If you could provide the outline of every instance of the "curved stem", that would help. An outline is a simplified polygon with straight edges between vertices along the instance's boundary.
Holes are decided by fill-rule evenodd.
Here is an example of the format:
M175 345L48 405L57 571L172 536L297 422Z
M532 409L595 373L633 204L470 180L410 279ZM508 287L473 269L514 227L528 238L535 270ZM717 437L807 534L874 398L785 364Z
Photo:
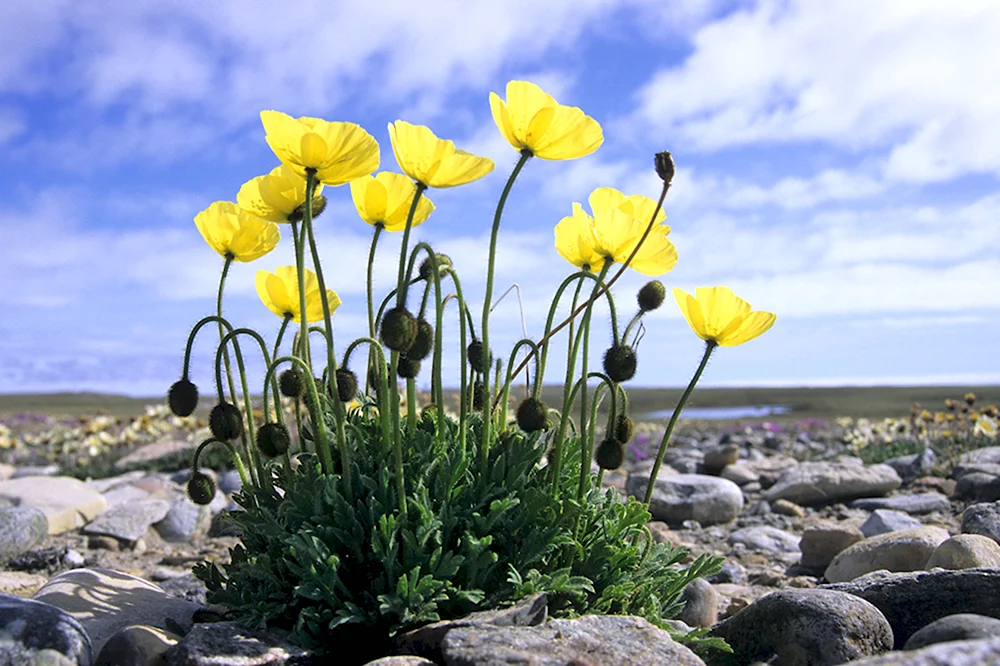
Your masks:
M209 445L215 443L221 444L227 447L230 451L232 455L234 464L241 479L241 483L243 487L249 487L251 483L243 462L238 452L232 443L221 440L211 437L201 442L194 453L192 464L193 471L198 471L198 460L203 449Z
M406 264L407 250L410 232L412 227L412 222L420 199L423 193L428 188L424 183L416 182L416 187L414 196L411 204L403 234L400 253L399 268L399 272L397 284L397 307L401 307L405 306L408 285L405 281L405 277L404 273Z
M714 349L718 346L716 342L709 340L706 344L706 348L698 368L677 404L661 441L655 462L652 468L649 481L643 502L648 509L650 503L656 479L668 446L671 434L683 408L700 378Z

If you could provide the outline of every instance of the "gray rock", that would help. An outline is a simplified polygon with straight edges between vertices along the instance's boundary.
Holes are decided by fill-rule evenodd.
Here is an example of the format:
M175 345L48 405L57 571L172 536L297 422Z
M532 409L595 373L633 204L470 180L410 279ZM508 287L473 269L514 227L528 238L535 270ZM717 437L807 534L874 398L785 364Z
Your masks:
M870 537L893 532L922 527L922 523L917 519L904 512L885 509L876 509L860 527L861 532L866 537Z
M747 579L747 573L745 568L737 562L727 559L722 565L720 571L706 578L710 583L715 584L721 583L742 584L746 583Z
M1000 619L976 614L964 613L947 616L934 621L913 634L907 641L904 650L914 650L942 642L1000 637Z
M417 656L407 655L402 656L395 656L385 657L368 662L363 666L435 666L435 662Z
M908 495L901 495L885 498L865 498L856 500L850 503L850 507L873 511L879 509L885 509L904 512L913 515L919 515L939 511L950 511L951 503L947 497L939 493L930 492Z
M218 481L218 489L223 492L230 495L240 490L242 486L242 482L237 470L233 469L234 470L229 470L219 476Z
M738 461L740 448L735 443L713 447L704 453L703 464L705 472L711 475L718 475L726 466L734 464Z
M990 447L984 447L963 453L959 458L959 462L964 464L969 463L995 463L1000 464L1000 446L994 446Z
M1000 639L992 638L964 641L954 641L930 646L914 651L893 652L880 656L867 658L852 662L850 666L981 666L1000 663Z
M958 479L967 474L971 473L978 472L993 476L1000 476L1000 463L980 462L969 462L967 463L959 463L952 469L951 476L954 479Z
M29 506L0 508L0 561L4 562L39 546L48 534L48 522L44 513L39 509Z
M939 527L925 526L920 528L889 533L868 538L845 549L835 557L824 573L824 577L831 583L845 582L875 571L884 569L897 572L916 571L924 569L934 550L943 542L949 538L948 532Z
M695 578L684 589L681 596L681 600L685 605L676 618L693 628L705 628L710 627L716 623L718 618L719 594L709 582L702 578Z
M806 568L822 571L826 569L835 556L850 546L862 540L864 536L858 528L850 524L838 523L821 523L810 527L805 530L800 542L800 549L802 553L801 565Z
M728 540L730 544L740 543L753 550L776 552L795 553L799 552L800 538L782 530L771 526L756 526L739 529L731 533Z
M984 535L1000 543L1000 503L979 503L968 506L962 514L961 533Z
M507 664L546 664L565 666L573 664L604 664L620 666L704 666L704 662L686 647L675 642L666 631L659 629L642 618L627 616L588 615L572 620L553 620L537 627L495 627L471 626L452 629L444 637L441 647L445 663L484 666L499 666Z
M43 652L53 651L65 656L72 663L81 666L90 666L93 662L92 646L87 633L78 621L68 613L44 603L4 594L0 596L0 637L0 663L15 664L25 664L38 663L47 659L49 663L59 663L50 655L46 656Z
M107 503L103 496L90 488L81 480L69 477L33 476L0 481L0 497L7 497L20 506L31 506L39 509L47 516L49 534L58 534L81 527L86 522L104 511Z
M714 627L710 635L721 636L734 650L736 663L745 664L755 661L780 664L784 666L821 666L839 664L890 650L893 643L893 633L886 619L876 607L860 598L849 594L819 589L785 589L766 595L743 610Z
M849 462L805 462L785 472L765 494L767 501L783 498L801 505L831 504L861 497L881 496L901 486L901 479L894 469L885 464L865 465Z
M163 519L167 514L171 506L168 501L156 499L140 499L116 504L111 507L85 526L82 531L87 534L102 535L108 535L124 541L133 542L145 535L151 525Z
M1000 595L1000 571L980 569L958 571L938 570L928 572L900 573L876 572L847 583L824 585L823 589L837 590L858 596L871 602L880 609L893 628L896 649L901 649L907 640L918 630L936 620L946 616L961 613L972 613L1000 618L1000 606L996 603Z
M1000 546L990 538L982 535L968 534L961 534L950 538L940 544L926 564L927 570L937 567L947 569L1000 568Z
M222 665L257 666L279 666L306 663L322 663L317 661L309 660L309 653L290 643L280 633L248 628L233 622L198 623L179 641L167 651L165 661L166 666L218 666Z
M749 467L741 463L736 464L728 465L722 469L720 476L733 482L740 486L759 481L760 474Z
M97 666L144 666L162 664L169 649L178 642L180 636L159 628L142 625L132 625L119 630L108 639L96 659Z
M206 535L211 525L211 513L208 508L194 504L186 497L174 501L166 515L162 520L153 524L153 527L166 542L187 542L198 536Z
M937 457L931 448L927 447L921 452L886 460L884 463L894 468L903 480L908 481L932 472L937 463Z
M728 522L736 518L743 507L744 498L739 486L728 480L713 476L690 474L657 478L650 505L650 511L654 518L672 525L682 524L686 520L695 520L704 526ZM627 493L642 500L649 482L649 474L630 474L626 486Z
M1000 500L1000 477L982 472L970 472L958 478L956 486L955 495L958 499L975 502L992 502Z

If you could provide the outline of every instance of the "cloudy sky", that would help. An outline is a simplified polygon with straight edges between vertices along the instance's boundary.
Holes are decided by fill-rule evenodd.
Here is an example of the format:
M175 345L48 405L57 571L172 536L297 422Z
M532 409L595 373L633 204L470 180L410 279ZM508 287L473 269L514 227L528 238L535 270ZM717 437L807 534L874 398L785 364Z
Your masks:
M1000 32L1000 5L991 0L798 1L514 0L502 3L435 0L414 2L104 1L0 2L0 392L88 389L140 395L160 395L179 374L187 332L199 318L213 311L221 260L203 241L191 220L213 200L233 200L241 183L276 166L259 121L260 109L358 122L382 145L382 169L396 170L385 125L398 118L427 126L464 149L493 157L497 171L474 185L430 192L438 209L417 235L454 258L468 299L481 308L488 229L495 200L518 156L493 125L487 96L515 78L535 81L562 102L580 107L603 125L606 143L588 158L570 162L531 161L511 196L500 238L498 293L519 284L528 335L539 337L551 293L572 268L554 251L552 227L599 186L656 197L660 187L651 163L655 151L671 150L679 169L665 206L680 261L663 279L668 287L727 285L758 308L778 313L777 324L759 340L717 352L704 377L704 385L1000 383L1000 67L995 38ZM345 301L334 320L339 348L365 331L363 274L371 235L343 187L328 191L330 207L316 225L328 281ZM686 383L703 347L670 301L646 321L636 386L677 386ZM253 273L291 262L288 228L278 250L252 264L237 265L227 285L226 315L273 338L279 320L261 305L253 289ZM493 349L507 349L522 333L518 302L509 296L494 311ZM382 245L375 272L379 293L391 288L399 238ZM632 273L615 287L619 308L630 316L642 277ZM194 380L209 388L208 336L196 344ZM595 360L611 336L603 321L595 330Z

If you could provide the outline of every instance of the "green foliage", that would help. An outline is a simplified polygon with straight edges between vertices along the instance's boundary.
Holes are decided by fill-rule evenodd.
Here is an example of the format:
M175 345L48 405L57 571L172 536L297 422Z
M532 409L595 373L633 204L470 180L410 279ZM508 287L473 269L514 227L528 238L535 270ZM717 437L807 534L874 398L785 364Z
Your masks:
M858 451L858 457L866 464L877 464L893 458L919 453L924 450L925 444L915 439L900 439L887 442L873 442L865 446Z
M567 617L588 613L628 613L642 616L659 625L679 610L680 591L691 579L718 570L721 558L701 557L682 567L687 551L654 542L645 526L651 515L635 498L624 502L612 491L592 486L578 502L579 474L565 465L554 492L542 460L548 443L543 433L503 432L483 460L479 457L480 421L470 420L466 451L462 450L455 421L443 420L444 437L436 437L433 416L425 416L411 432L403 424L404 474L408 512L400 514L394 474L389 464L393 443L382 441L377 415L354 409L348 417L347 432L352 452L352 479L356 498L347 498L340 474L325 475L309 453L294 473L274 466L275 489L247 485L235 500L246 510L230 515L242 533L242 543L231 550L232 562L221 571L210 563L197 566L194 573L208 585L210 602L227 605L239 617L255 625L275 625L291 629L297 641L315 650L331 650L345 637L370 648L369 659L388 654L395 635L422 624L510 604L536 591L549 593L551 615ZM579 439L565 441L564 455L579 456Z

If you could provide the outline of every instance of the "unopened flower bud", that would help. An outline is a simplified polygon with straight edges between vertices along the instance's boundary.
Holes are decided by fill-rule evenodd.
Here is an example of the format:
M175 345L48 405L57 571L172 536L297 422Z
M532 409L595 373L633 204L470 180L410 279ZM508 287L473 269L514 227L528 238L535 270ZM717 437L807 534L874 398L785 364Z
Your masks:
M194 471L187 484L187 493L192 502L199 505L207 505L211 503L215 497L216 487L214 482L211 477L200 471Z
M413 343L407 351L406 355L411 358L419 361L428 357L433 349L434 341L434 330L432 325L424 319L419 319L417 323L418 328L416 336Z
M619 383L629 380L634 376L637 365L637 361L635 352L630 346L622 344L616 344L609 348L604 355L603 366L605 373L614 381Z
M429 281L433 279L433 268L429 257L424 259L419 268L419 278ZM438 267L439 275L443 273L448 268L452 266L451 258L446 255L438 253L436 256Z
M635 426L633 420L625 414L621 414L616 417L614 432L614 439L621 444L626 444L631 440L634 434Z
M221 441L229 441L239 438L243 431L243 423L241 411L234 405L227 402L216 404L210 413L209 420L210 431L215 438Z
M383 314L381 329L382 340L390 350L402 352L407 351L413 343L417 335L418 327L416 318L404 307L394 307Z
M173 414L180 417L186 417L193 413L198 404L198 391L196 386L186 378L182 378L174 383L170 388L168 392L168 404Z
M663 151L655 154L654 163L656 172L665 183L670 183L674 177L675 167L671 153L668 151Z
M336 369L335 375L337 382L338 395L342 403L348 403L355 399L358 389L358 380L356 374L352 371L344 367Z
M278 423L265 423L259 429L257 435L257 446L264 455L270 457L274 457L283 454L289 449L290 443L290 436L286 427Z
M642 311L646 312L654 310L660 307L664 301L665 297L665 289L663 284L656 279L645 284L639 291L637 295L638 306Z
M469 345L467 349L467 355L468 361L473 370L480 373L485 373L491 364L492 357L487 358L482 341L475 338Z
M282 395L289 398L301 398L305 392L305 386L304 377L301 371L296 368L290 368L279 374L279 390Z
M406 379L415 379L419 373L421 365L419 360L410 358L408 355L404 354L399 356L397 367L397 373L399 377Z
M600 468L606 470L614 470L619 468L624 462L624 446L613 438L605 438L599 445L595 454L595 460Z
M322 195L318 195L313 198L313 202L312 215L313 219L317 218L323 213L327 205L327 201L326 197ZM299 222L303 220L305 216L305 202L296 208L293 212L288 215L288 222Z
M516 416L519 427L526 432L534 432L546 429L548 422L548 409L544 402L532 397L528 397L521 402L517 409Z

